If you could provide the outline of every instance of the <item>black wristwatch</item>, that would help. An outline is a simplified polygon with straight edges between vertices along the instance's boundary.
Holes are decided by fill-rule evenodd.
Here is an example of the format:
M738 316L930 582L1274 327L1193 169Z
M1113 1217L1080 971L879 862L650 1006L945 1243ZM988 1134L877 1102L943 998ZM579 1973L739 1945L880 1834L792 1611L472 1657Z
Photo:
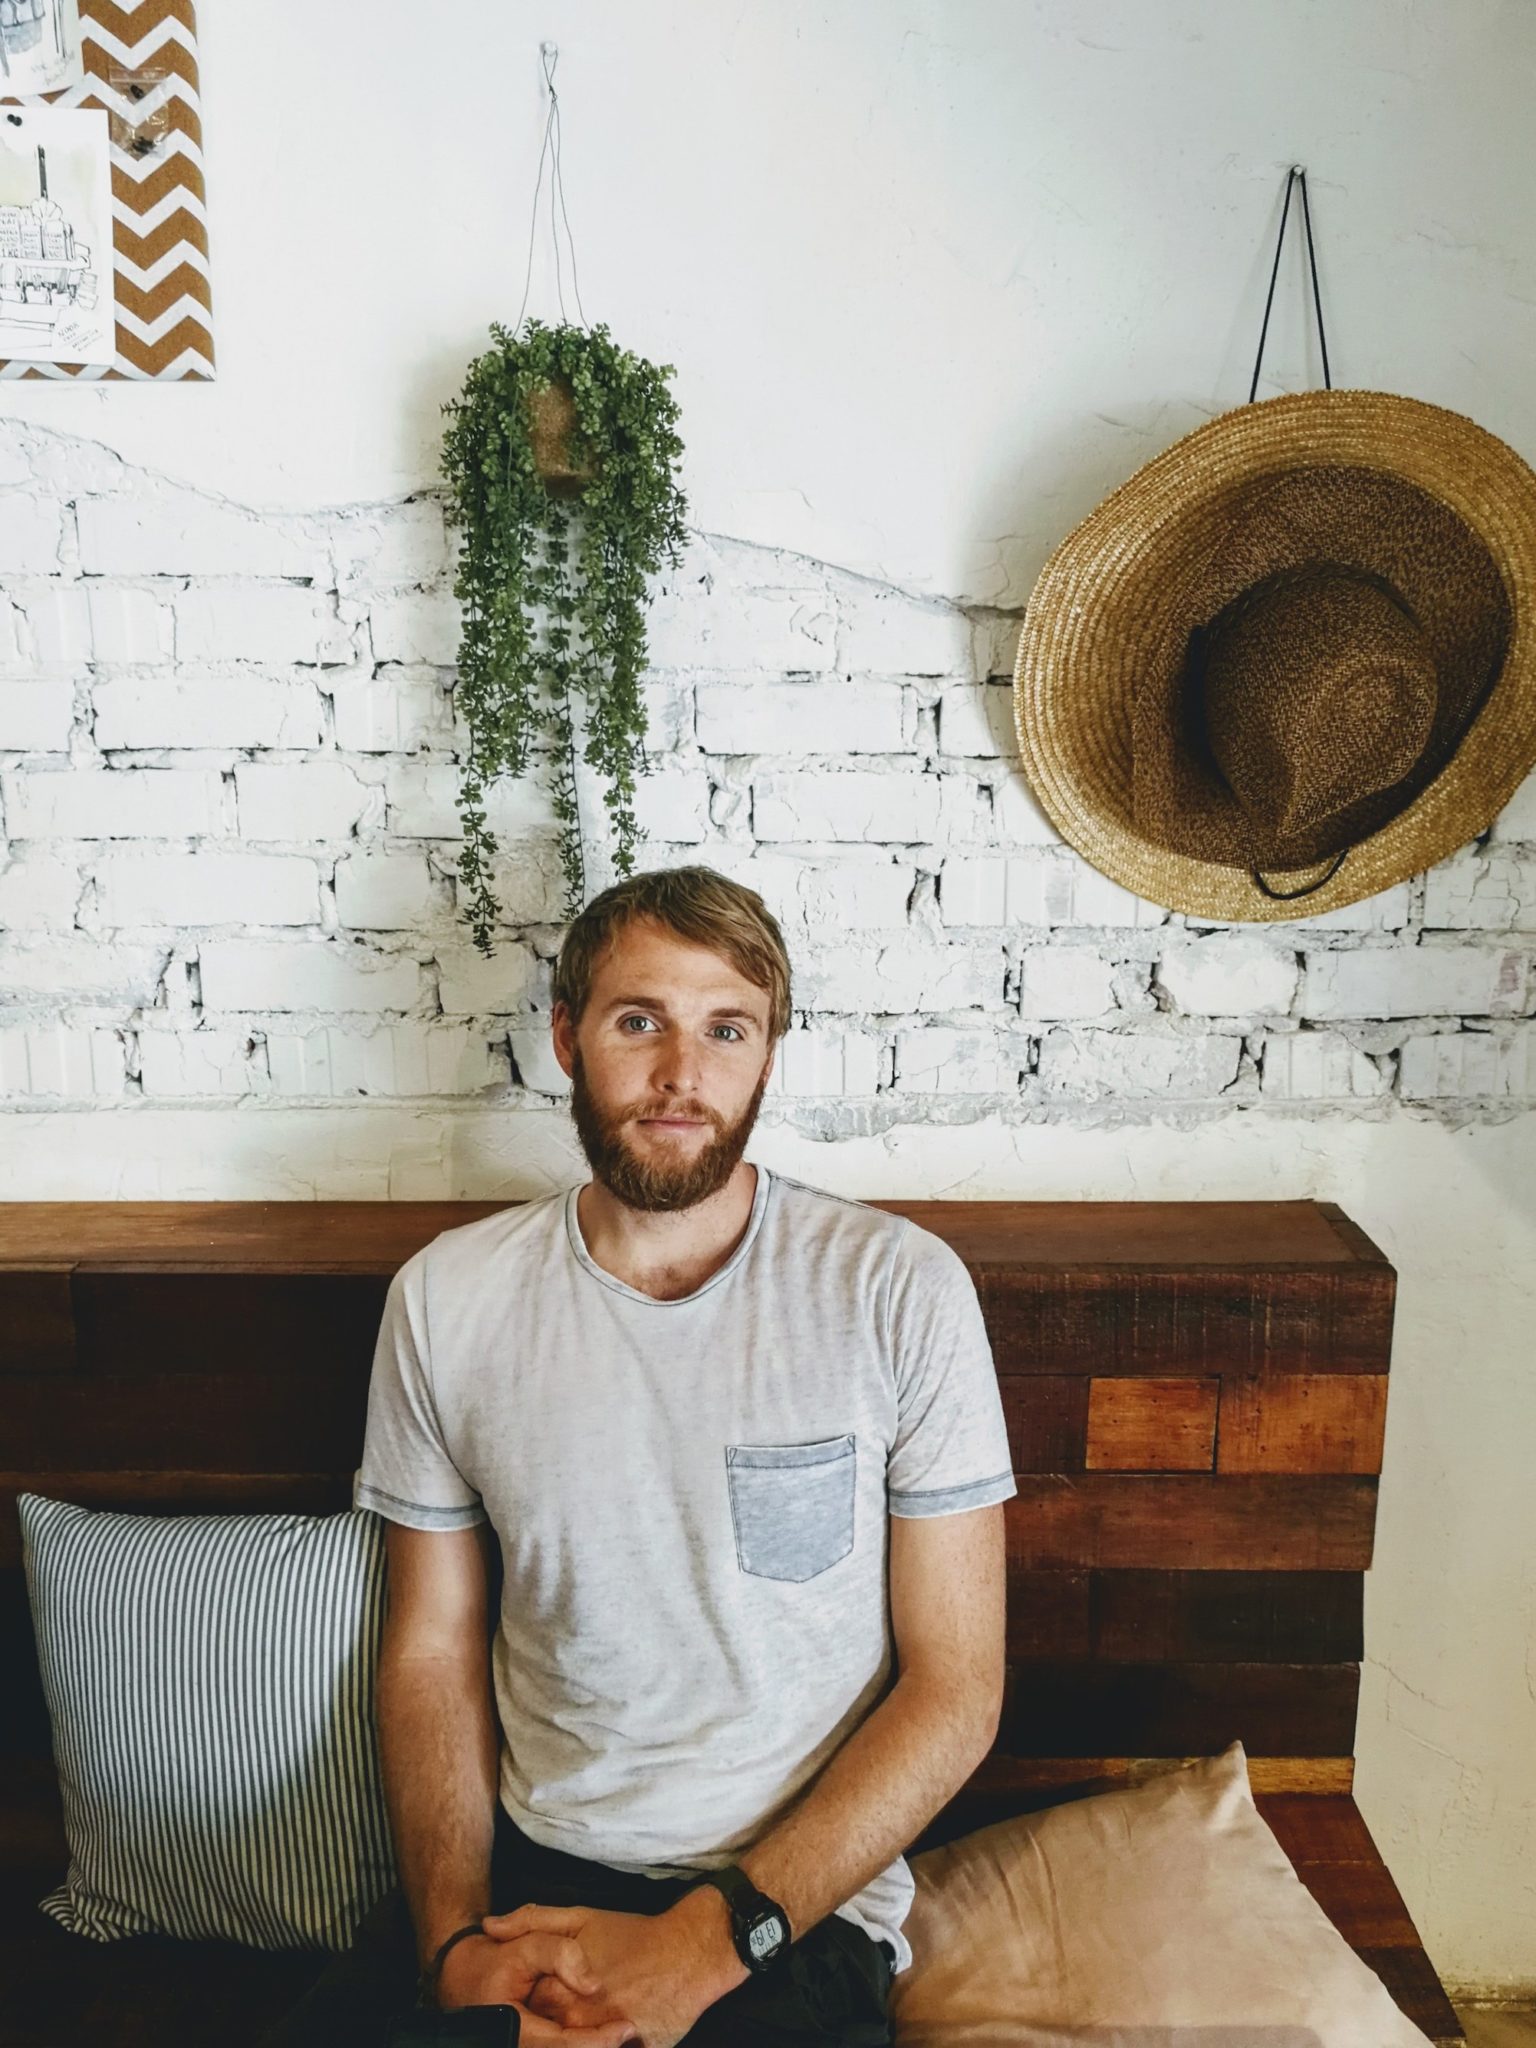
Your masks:
M770 1970L789 1948L791 1937L788 1916L780 1905L756 1888L740 1865L730 1865L702 1873L697 1882L714 1886L724 1895L730 1911L734 1946L741 1961L755 1975Z

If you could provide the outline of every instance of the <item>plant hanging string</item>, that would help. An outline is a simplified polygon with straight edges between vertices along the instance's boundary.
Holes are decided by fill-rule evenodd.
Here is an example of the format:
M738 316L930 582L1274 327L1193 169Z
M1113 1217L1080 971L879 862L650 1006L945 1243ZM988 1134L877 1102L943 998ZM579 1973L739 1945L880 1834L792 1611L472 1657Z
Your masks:
M577 309L583 329L587 325L579 291L574 240L570 227L563 184L559 96L554 81L559 46L545 41L540 48L548 105L532 205L525 287L514 331L521 332L529 298L537 236L537 219L546 159L551 163L550 194L551 242L554 258L557 300L563 325L571 325L564 301L559 226L564 222ZM557 657L552 663L552 674L560 705L552 722L559 749L555 797L557 814L567 828L570 853L579 877L572 891L584 905L588 897L585 831L581 815L580 784L576 762L576 720L571 687L571 664ZM555 590L563 592L571 537L564 521L557 531L562 561L549 560Z
M561 146L559 101L553 78L558 61L558 46L547 42L540 47L549 104L533 199L525 287L514 331L521 329L529 298L537 233L537 216L546 158L552 154L551 194L551 233L555 265L557 294L563 323L568 321L564 300L558 225L554 203L558 198L559 219L564 221L573 279L573 290L582 327L587 324L579 292L574 241L567 213L561 168Z

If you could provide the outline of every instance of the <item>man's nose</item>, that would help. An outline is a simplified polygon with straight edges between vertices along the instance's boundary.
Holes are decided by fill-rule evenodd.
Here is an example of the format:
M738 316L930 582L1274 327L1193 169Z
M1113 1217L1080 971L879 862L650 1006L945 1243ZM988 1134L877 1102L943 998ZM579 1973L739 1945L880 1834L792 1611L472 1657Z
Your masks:
M671 1092L686 1093L697 1089L701 1077L697 1051L685 1037L672 1038L658 1048L653 1073L658 1086Z

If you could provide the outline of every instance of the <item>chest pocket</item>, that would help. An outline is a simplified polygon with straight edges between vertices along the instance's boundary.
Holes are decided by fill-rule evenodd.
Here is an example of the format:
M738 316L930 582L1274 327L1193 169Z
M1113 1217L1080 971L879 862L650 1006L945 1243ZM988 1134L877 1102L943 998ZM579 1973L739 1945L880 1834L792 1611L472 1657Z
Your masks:
M729 1495L739 1567L748 1574L777 1580L804 1581L824 1572L851 1552L854 1541L856 1448L853 1434L810 1443L769 1445L735 1444L725 1447Z

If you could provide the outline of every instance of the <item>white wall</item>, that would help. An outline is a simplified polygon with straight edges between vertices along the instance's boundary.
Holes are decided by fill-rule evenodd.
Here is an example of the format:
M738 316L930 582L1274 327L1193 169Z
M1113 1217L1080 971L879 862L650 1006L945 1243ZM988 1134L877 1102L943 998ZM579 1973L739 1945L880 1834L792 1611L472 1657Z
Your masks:
M516 318L542 116L537 39L559 41L567 191L588 317L678 373L694 543L652 612L655 774L641 789L651 862L703 858L758 883L787 925L801 1009L757 1152L855 1194L1317 1195L1342 1202L1399 1264L1400 1306L1358 1741L1360 1801L1440 1969L1456 1989L1536 1990L1536 1513L1528 1471L1536 1404L1528 1335L1536 1290L1536 778L1477 847L1345 914L1265 928L1197 924L1113 888L1055 839L1012 762L1006 678L1020 608L1047 549L1107 488L1189 426L1245 397L1284 165L1308 163L1336 382L1392 387L1466 411L1535 459L1532 9L1477 0L999 4L547 5L543 14L462 0L430 45L417 7L318 0L289 40L268 11L204 0L201 19L219 382L208 388L5 386L0 392L0 1196L517 1195L578 1175L544 1040L558 909L540 781L505 795L507 928L494 963L480 961L454 917L454 611L434 486L439 413L493 317ZM1301 315L1299 241L1268 354L1276 389L1316 381ZM530 310L558 313L547 264Z

